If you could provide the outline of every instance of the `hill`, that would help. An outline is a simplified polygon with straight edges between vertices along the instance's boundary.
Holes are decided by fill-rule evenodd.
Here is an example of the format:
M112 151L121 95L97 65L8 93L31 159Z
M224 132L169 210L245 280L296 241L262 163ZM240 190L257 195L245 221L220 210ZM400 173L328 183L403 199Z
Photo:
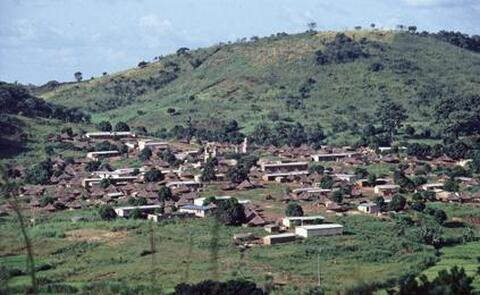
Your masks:
M151 132L168 130L176 125L193 126L207 130L216 130L231 120L236 120L245 133L249 134L259 122L299 122L307 126L319 123L326 132L328 143L339 144L351 143L358 139L359 130L365 123L375 121L374 112L380 101L386 99L402 105L407 111L409 124L421 129L425 127L432 128L432 111L437 102L445 98L474 95L480 92L480 55L473 50L463 49L444 37L440 38L433 34L416 34L392 31L353 31L340 34L333 32L308 32L294 35L280 34L263 38L254 38L250 41L216 45L211 47L197 50L179 49L177 53L164 57L157 57L154 62L140 62L139 67L86 81L57 86L38 93L45 99L59 104L82 108L92 113L92 119L95 123L101 120L125 121L134 126L144 126Z

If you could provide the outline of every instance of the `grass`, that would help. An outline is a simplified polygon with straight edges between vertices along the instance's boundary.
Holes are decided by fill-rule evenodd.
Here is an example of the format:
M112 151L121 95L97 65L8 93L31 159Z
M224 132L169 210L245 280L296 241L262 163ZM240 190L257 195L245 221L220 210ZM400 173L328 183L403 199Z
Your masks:
M153 224L153 235L157 252L149 255L141 255L144 251L149 249L150 227L148 221L119 219L112 222L100 221L93 210L87 211L63 212L37 216L37 225L28 229L33 244L36 265L49 264L52 268L36 273L40 281L59 282L77 286L86 286L92 282L113 284L122 282L132 286L152 286L152 271L155 283L167 291L180 282L196 282L213 277L211 254L211 242L213 221L196 219ZM242 232L251 232L260 236L267 235L261 228L248 228L220 226L218 233L218 279L244 278L253 280L262 285L266 279L265 274L270 273L277 283L287 282L289 286L276 291L280 294L297 294L308 287L316 284L316 256L319 252L322 284L330 293L366 282L380 284L391 281L408 271L426 269L435 258L433 248L417 242L415 230L408 230L402 235L398 235L398 227L394 222L366 216L352 216L342 217L328 216L329 220L345 224L346 234L342 236L324 237L268 247L256 247L242 252L232 243L232 234ZM21 241L15 233L18 225L8 217L0 225L1 232L5 234L0 243L0 265L21 268L24 255ZM28 283L27 276L16 276L8 282L9 286L20 286ZM242 197L254 199L261 192L257 189L254 193L240 192ZM89 222L71 222L70 218L77 215L85 216ZM479 243L468 244L471 251L478 250ZM267 189L282 191L280 186ZM80 229L81 234L71 236Z
M445 269L449 270L451 268L456 265L464 268L468 276L474 276L479 266L478 260L480 256L480 241L470 243L451 247L446 247L441 250L442 254L439 260L434 267L429 268L423 272L430 280L437 276L438 272ZM473 282L473 284L476 289L480 289L480 277L476 276Z
M371 42L366 45L371 57L344 64L315 65L313 52L324 47L324 43L334 38L335 32L325 32L314 34L304 33L281 37L267 37L254 42L219 45L191 51L188 56L170 55L141 69L136 68L87 81L66 85L41 95L45 98L61 104L94 110L93 121L107 120L115 121L124 120L136 126L144 125L151 131L185 123L190 117L197 126L218 127L218 121L236 119L248 134L258 122L267 121L270 112L277 111L282 121L289 118L306 124L319 123L327 130L329 143L341 145L356 141L354 121L360 126L371 116L376 102L385 97L399 102L408 109L409 123L419 129L431 126L431 106L440 98L455 95L465 95L479 93L477 78L480 73L480 56L436 39L389 31L365 31L345 32L357 41L364 37ZM285 97L299 95L299 90L310 77L317 80L304 102L305 108L287 109ZM168 63L178 63L177 79L159 88L147 81L157 81L159 71L168 70ZM101 107L108 99L129 99L132 103L110 108ZM377 73L368 69L373 62L381 63L385 68ZM199 67L193 68L190 63L194 58L204 61ZM169 115L166 110L172 106L177 110L176 115ZM332 130L338 125L347 125L347 130ZM115 87L123 89L118 95L112 92ZM406 68L400 68L404 64L409 64Z

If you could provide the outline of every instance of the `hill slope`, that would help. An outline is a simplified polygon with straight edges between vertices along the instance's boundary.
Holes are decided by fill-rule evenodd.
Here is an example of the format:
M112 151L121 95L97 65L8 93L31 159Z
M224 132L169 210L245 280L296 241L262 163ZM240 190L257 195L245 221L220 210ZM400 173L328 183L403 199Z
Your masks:
M183 50L137 68L83 82L60 86L41 94L43 98L64 105L81 107L93 113L93 120L109 119L115 121L122 120L137 125L145 126L150 131L171 127L177 124L184 125L190 118L195 125L215 129L221 121L237 120L247 134L260 121L282 120L297 121L308 124L319 123L330 131L332 141L343 133L348 137L357 126L369 120L378 101L385 98L402 104L408 111L410 123L427 125L431 120L431 106L440 99L460 95L472 95L480 93L480 54L460 48L432 37L399 32L369 31L346 32L340 39L336 33L305 33L293 35L281 34L248 42L218 45L193 51Z

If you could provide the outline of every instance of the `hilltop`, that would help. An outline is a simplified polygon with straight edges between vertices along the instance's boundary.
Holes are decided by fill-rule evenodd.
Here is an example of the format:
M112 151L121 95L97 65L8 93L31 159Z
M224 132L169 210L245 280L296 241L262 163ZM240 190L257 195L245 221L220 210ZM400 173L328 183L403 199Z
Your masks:
M288 122L295 121L308 124L319 123L333 134L332 141L341 136L349 136L356 127L371 119L375 107L380 100L387 99L401 104L408 110L409 122L418 125L427 125L432 121L431 108L439 99L463 95L472 95L479 92L480 55L431 36L391 31L352 31L340 35L334 32L309 32L292 35L283 34L231 44L221 44L198 50L179 49L177 54L156 58L154 62L141 62L136 68L82 82L57 86L52 90L39 93L46 100L69 106L80 107L92 113L94 122L104 119L116 121L121 120L131 124L145 126L150 132L178 125L184 125L191 119L193 125L214 128L232 119L237 120L247 134L259 122L284 121Z

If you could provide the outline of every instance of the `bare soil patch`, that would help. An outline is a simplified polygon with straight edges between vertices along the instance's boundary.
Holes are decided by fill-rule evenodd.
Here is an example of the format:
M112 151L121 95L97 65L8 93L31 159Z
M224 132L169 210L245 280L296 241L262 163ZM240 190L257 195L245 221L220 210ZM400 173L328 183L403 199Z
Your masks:
M105 243L109 245L113 245L118 244L124 241L127 237L128 233L125 231L118 231L114 232L110 231L94 229L79 229L75 230L69 231L65 233L67 240L76 241L94 242L101 243Z

